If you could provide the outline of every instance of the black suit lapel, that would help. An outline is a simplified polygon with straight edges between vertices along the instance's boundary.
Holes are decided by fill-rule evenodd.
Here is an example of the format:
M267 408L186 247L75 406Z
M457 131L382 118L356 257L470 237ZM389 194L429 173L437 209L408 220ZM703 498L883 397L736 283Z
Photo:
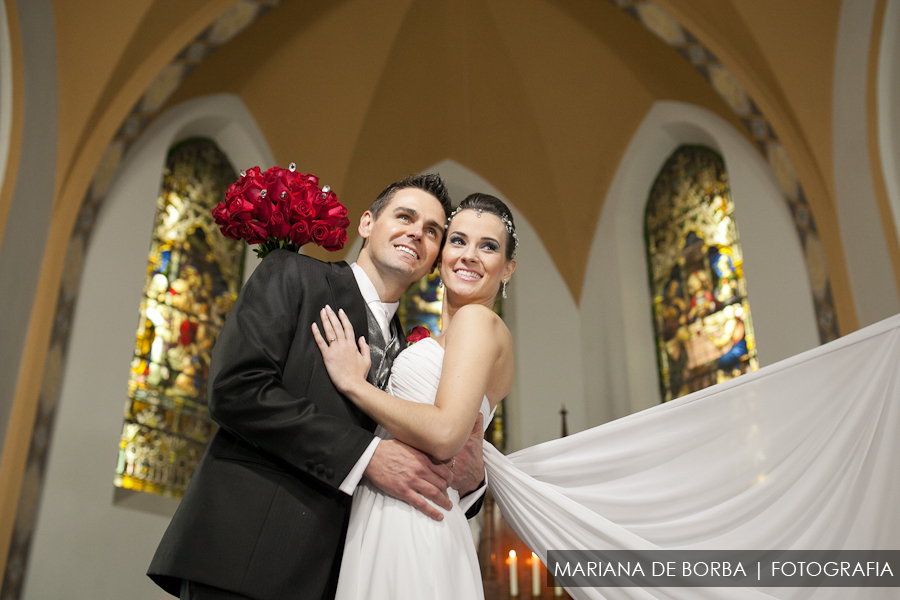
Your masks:
M405 347L405 333L402 326L398 313L395 313L392 322L397 333L397 337L401 342L401 348Z
M346 262L332 263L331 272L326 276L332 297L332 308L336 311L341 307L347 315L354 329L354 333L357 339L367 333L367 322L365 302L360 291L352 270Z
M401 351L407 347L407 345L404 331L398 314L396 312L392 320L392 327L396 335L396 343L387 345L391 347L387 350L390 354L390 360L392 364L393 361Z
M366 314L366 305L358 286L353 271L345 261L331 263L331 270L325 275L331 294L331 305L334 310L342 308L347 315L354 329L354 334L357 339L362 335L368 335L368 322ZM372 419L349 401L344 399L358 419L361 426L373 432L377 424Z

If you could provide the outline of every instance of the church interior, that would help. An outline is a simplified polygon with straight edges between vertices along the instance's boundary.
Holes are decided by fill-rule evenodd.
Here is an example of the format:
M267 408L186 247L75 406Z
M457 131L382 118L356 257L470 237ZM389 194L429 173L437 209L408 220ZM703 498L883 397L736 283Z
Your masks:
M0 374L0 600L167 598L144 574L186 482L150 482L133 436L158 435L156 420L175 416L203 434L202 405L183 399L203 388L197 361L144 341L145 321L161 327L147 311L154 270L174 256L173 238L153 237L183 199L169 200L174 150L196 141L224 157L232 172L292 164L330 186L350 212L349 240L342 251L307 250L316 259L353 261L360 246L354 223L386 185L415 172L439 172L456 204L475 190L494 194L512 207L520 243L517 267L501 309L515 343L516 379L491 438L506 453L597 426L802 353L900 313L900 0L129 0L5 0L0 13ZM169 375L152 366L154 353L180 366L175 395L136 394ZM200 298L206 281L197 271L154 292ZM214 329L184 316L179 330L194 347ZM674 199L695 201L692 223L670 228ZM245 281L259 260L242 246L230 273Z

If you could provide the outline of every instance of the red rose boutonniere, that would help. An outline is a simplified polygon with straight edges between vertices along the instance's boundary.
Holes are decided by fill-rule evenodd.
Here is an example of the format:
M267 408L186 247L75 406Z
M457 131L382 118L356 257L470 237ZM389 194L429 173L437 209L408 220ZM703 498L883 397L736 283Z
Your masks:
M427 338L431 337L431 333L429 329L423 326L415 326L406 339L408 347L421 340Z
M264 173L257 167L241 172L241 177L228 188L225 199L213 209L212 214L223 235L235 240L243 239L249 244L257 244L256 253L260 259L273 250L283 248L296 252L306 243L313 242L330 251L342 249L347 240L346 230L349 224L346 208L328 186L318 187L318 176L299 173L294 162L287 169L272 167Z

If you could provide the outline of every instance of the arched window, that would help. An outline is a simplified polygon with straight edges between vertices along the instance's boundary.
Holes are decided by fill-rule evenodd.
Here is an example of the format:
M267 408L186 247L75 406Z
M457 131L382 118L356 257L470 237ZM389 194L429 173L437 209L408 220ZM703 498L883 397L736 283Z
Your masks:
M682 146L666 161L652 187L645 214L645 233L662 398L666 401L732 378L758 367L739 238L727 176L722 158L709 148L698 146Z
M214 223L210 212L238 177L225 155L210 139L189 139L173 147L168 154L155 220L128 389L125 416L114 484L121 488L181 497L215 428L206 408L206 384L213 344L237 296L242 280L244 243L223 237Z

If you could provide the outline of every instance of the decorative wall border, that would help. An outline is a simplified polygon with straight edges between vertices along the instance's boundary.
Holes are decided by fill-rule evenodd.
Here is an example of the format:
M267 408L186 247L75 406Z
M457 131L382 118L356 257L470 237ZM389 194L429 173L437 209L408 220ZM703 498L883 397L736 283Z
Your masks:
M64 373L67 350L85 255L94 226L110 186L128 150L158 115L160 110L190 72L218 48L226 44L257 19L280 4L282 0L237 0L163 68L125 118L103 154L84 198L71 235L66 254L49 347L44 367L39 402L32 433L26 468L16 510L15 523L0 593L1 600L18 600L22 596L32 538L37 519L62 378Z
M675 50L701 74L741 120L755 146L771 166L783 192L803 249L814 302L820 341L824 344L839 337L838 324L825 252L813 215L798 177L785 148L780 142L771 124L737 78L698 38L654 2L647 0L606 0L640 23L649 31Z

